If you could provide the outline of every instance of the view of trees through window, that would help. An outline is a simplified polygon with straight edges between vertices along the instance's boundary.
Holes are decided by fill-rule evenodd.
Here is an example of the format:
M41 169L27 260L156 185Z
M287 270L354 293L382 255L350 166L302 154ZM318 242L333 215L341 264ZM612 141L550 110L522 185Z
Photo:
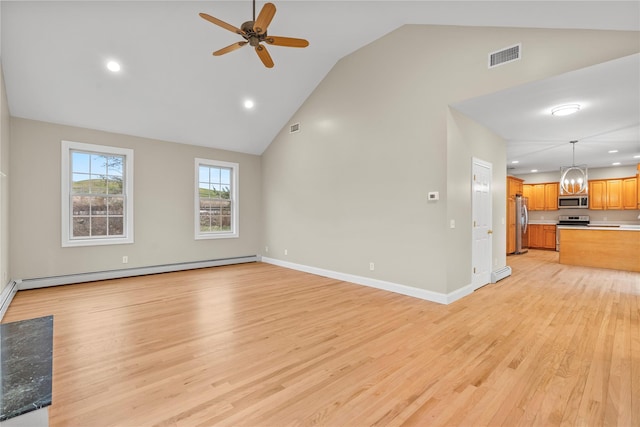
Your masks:
M72 217L72 237L124 236L124 195L123 184L124 176L123 171L125 156L87 152L77 151L71 151L71 168L72 178L70 198Z
M232 230L231 217L232 219L231 182L232 169L223 167L199 165L199 207L200 233L223 232L227 232Z

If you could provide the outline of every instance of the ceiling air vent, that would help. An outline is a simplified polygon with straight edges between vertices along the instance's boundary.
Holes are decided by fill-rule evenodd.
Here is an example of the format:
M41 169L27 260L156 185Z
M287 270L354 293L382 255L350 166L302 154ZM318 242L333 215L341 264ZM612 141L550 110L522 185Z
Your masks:
M521 59L521 44L518 44L511 46L489 54L489 68L491 68L507 63Z
M290 126L290 133L296 133L300 131L300 123L295 123Z

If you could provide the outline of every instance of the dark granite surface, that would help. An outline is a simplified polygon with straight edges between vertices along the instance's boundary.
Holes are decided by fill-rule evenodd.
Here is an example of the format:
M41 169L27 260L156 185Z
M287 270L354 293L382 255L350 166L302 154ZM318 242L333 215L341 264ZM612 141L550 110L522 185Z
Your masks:
M53 315L39 318L3 324L0 324L0 372L1 376L0 387L0 421L4 421L13 417L51 405L52 387L53 319Z

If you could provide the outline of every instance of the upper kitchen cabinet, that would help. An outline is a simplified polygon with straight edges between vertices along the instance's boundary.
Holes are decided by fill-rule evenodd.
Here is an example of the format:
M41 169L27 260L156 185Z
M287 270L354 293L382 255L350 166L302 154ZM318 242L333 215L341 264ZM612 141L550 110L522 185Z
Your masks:
M639 210L640 208L640 163L638 163L637 168L636 184L637 190L637 206Z
M545 210L558 210L559 183L546 183L545 186Z
M638 209L638 192L637 177L600 180L595 180L589 181L589 208L593 210L613 210L634 209Z
M517 194L523 195L523 180L512 176L507 176L507 198L513 198Z
M622 197L623 209L628 209L630 210L637 209L638 201L637 192L638 186L637 177L627 178L622 180Z
M559 185L556 181L555 183L527 184L523 184L523 196L528 198L528 209L532 211L558 210L558 199Z

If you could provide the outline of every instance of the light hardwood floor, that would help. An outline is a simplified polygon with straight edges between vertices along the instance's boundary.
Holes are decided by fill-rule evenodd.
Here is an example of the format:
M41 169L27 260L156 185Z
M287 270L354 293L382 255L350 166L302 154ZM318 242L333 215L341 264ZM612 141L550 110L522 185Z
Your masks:
M54 314L53 404L50 408L50 426L283 426L314 425L335 426L404 425L409 426L640 425L640 273L559 265L556 252L532 251L525 255L508 257L514 275L447 306L260 263L164 274L18 292L2 322Z

